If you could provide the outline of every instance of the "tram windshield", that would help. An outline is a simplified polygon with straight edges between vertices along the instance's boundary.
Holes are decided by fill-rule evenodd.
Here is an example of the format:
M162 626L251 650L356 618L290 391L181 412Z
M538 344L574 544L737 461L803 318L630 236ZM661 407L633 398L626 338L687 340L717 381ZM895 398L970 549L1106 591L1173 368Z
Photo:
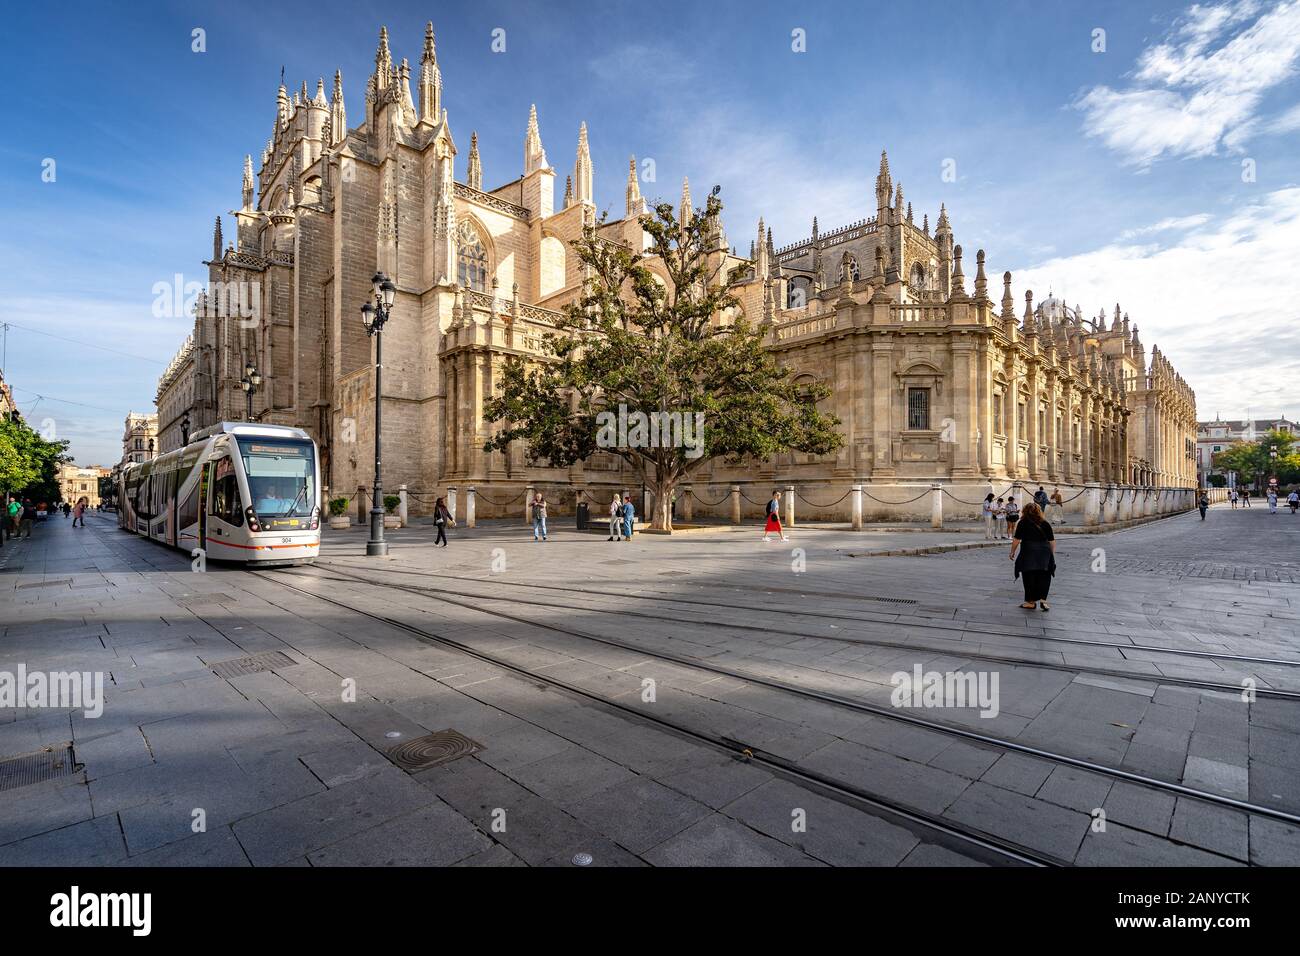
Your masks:
M238 442L254 510L261 522L270 525L274 519L309 517L316 503L314 446L311 442L298 439L240 438Z

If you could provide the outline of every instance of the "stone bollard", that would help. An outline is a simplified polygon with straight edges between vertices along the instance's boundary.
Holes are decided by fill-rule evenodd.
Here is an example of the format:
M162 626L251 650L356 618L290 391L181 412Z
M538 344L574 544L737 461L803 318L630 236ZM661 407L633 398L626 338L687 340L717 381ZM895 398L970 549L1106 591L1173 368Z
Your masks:
M408 526L408 504L407 487L404 483L399 486L399 501L398 514L402 528Z
M741 524L741 511L740 488L738 485L731 485L731 523L737 526Z
M1118 511L1118 492L1114 485L1108 485L1105 490L1104 500L1103 498L1102 522L1105 524L1113 524L1116 519Z
M458 490L456 486L450 486L447 488L446 505L447 509L453 520L458 520L457 515L457 492Z
M525 526L531 526L532 522L531 513L531 505L536 492L535 486L530 484L526 487L526 491L523 506L523 515Z
M794 486L790 485L786 487L785 498L785 515L784 524L788 527L792 527L795 525L794 496Z
M358 522L365 526L368 522L368 516L371 504L366 486L359 486L356 494L358 517Z
M1085 496L1085 504L1084 525L1093 527L1099 523L1101 502L1100 497L1101 491L1100 487L1094 484L1090 484L1086 487Z
M475 528L475 507L476 491L473 485L467 489L466 500L466 528Z
M852 510L851 514L852 528L855 532L863 530L863 484L856 484L852 486Z
M682 490L683 499L682 518L684 524L688 524L692 522L693 516L693 487L690 485L685 485Z
M943 510L942 485L934 482L931 486L931 528L940 529L943 527Z

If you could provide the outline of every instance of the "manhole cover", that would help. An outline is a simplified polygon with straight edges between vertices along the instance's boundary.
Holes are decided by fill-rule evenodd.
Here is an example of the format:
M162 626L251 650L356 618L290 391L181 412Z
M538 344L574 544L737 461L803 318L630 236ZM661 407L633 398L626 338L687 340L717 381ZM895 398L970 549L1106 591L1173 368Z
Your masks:
M33 582L17 585L15 590L40 588L69 585L73 582L71 578L40 582Z
M38 751L0 759L0 791L5 791L75 774L81 768L76 764L71 742L67 742Z
M579 852L573 856L572 861L573 864L579 866L588 866L593 862L593 858L591 854L583 852Z
M483 749L481 745L455 730L449 729L412 739L388 749L387 755L398 767L411 772L427 769L477 752Z
M297 662L282 652L273 651L236 659L210 664L210 668L216 676L228 679L258 673L273 671L279 668L295 665Z

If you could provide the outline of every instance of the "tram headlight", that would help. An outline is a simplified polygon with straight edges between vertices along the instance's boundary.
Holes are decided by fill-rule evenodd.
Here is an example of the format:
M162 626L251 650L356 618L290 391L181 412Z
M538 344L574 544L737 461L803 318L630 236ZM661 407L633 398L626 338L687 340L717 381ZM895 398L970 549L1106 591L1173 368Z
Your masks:
M318 530L320 517L320 507L315 507L312 512L309 525L309 530Z
M257 532L261 530L260 525L252 505L246 507L244 512L247 522L249 530L253 532Z

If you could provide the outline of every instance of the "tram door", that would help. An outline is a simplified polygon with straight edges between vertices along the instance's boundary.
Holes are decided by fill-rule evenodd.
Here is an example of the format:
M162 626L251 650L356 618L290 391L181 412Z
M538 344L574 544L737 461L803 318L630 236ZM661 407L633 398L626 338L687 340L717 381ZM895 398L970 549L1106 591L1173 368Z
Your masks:
M236 546L236 530L243 525L243 508L233 461L228 455L214 460L211 466L213 470L210 481L210 503L208 510L206 534L215 540Z
M209 480L213 464L207 463L200 468L198 496L198 547L206 552L207 548L206 532L208 523L207 516L209 508L208 493L210 484Z

